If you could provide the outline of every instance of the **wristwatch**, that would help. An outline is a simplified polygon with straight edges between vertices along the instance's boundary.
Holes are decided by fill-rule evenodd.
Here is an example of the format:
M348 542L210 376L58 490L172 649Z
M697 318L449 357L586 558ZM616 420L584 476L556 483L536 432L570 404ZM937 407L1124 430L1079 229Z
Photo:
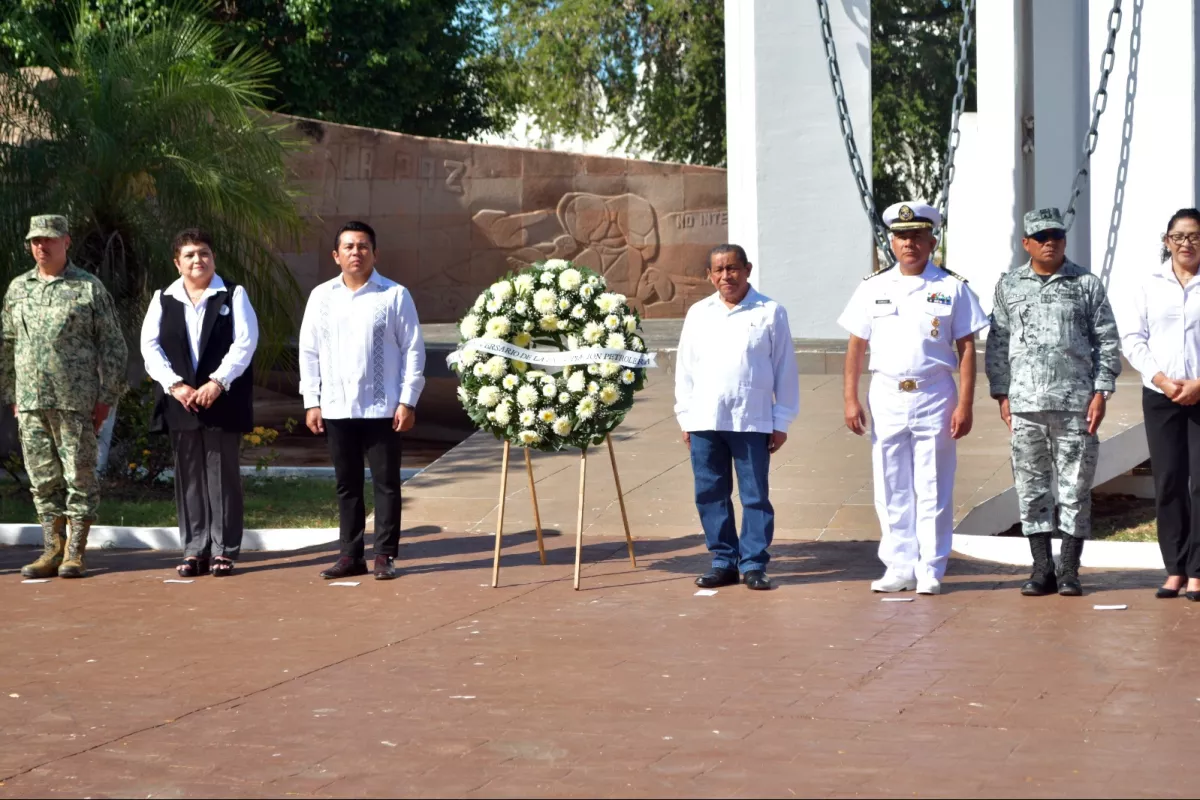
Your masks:
M1101 395L1100 396L1107 401L1112 394L1112 392L1108 390L1100 390L1094 393Z

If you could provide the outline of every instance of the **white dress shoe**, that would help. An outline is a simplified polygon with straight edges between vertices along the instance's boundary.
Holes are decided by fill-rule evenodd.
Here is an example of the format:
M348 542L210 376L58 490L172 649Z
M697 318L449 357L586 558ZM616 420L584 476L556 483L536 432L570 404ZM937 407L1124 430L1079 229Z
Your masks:
M918 581L916 591L917 594L926 595L937 595L941 593L941 585L939 581L931 578L926 580Z
M885 593L899 592L913 590L917 584L915 578L901 578L885 575L884 577L871 583L871 588L872 592Z

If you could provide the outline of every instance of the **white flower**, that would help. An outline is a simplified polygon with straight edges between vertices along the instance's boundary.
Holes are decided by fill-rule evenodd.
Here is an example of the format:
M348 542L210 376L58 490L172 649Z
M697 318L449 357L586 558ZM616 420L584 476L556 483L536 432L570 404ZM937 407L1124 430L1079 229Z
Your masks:
M605 332L603 326L595 322L588 322L584 327L582 334L584 340L591 344L599 343Z
M483 378L485 374L485 364L482 362L475 364L472 371L475 378Z
M501 398L501 391L495 386L488 385L480 388L477 394L477 399L479 404L487 408L493 408L498 404Z
M566 291L574 291L579 288L582 283L582 274L577 270L573 268L567 268L559 275L558 284L560 288Z
M540 441L541 437L536 431L530 430L521 430L518 435L519 442L523 445L529 445L536 444Z
M459 399L463 404L467 403L469 399L469 395L464 387L460 386L457 389L457 395Z
M573 334L567 335L567 350L577 350L579 347L579 337Z
M545 269L554 270L560 270L569 266L569 264L566 260L560 259L549 259L542 265Z
M514 360L512 363L512 367L515 372L524 374L528 368L528 364L526 362Z
M600 370L598 364L593 363L588 365L586 369L587 373L594 376L599 374Z
M513 344L519 347L528 347L532 341L532 336L526 332L519 332L512 339Z
M498 312L502 306L502 302L494 298L491 298L486 301L486 310L490 313L494 314Z
M546 376L546 372L539 370L530 370L526 375L526 379L530 382L535 382Z
M533 303L535 310L544 315L552 314L556 311L558 297L552 289L545 288L539 290L534 294Z
M477 312L481 311L484 307L486 298L484 294L480 294L477 298L472 307L473 311Z
M564 320L558 320L557 325L558 330L565 330L570 327L569 321Z
M538 392L533 386L525 385L518 390L516 396L518 404L523 407L528 408L534 405L538 400Z
M472 339L477 337L480 329L480 322L479 317L474 314L468 314L462 321L460 325L460 332L464 339Z
M593 285L588 284L581 287L579 291L581 298L585 301L591 300L595 292Z
M511 415L512 407L510 402L505 399L496 409L493 413L495 421L500 425L504 426L508 425L511 420Z
M543 330L552 332L559 330L559 320L556 316L550 315L548 316L543 316L539 322L539 327Z
M518 376L514 374L510 374L503 377L502 383L503 389L511 391L518 385L520 380Z
M613 349L624 350L626 344L625 337L619 333L611 333L606 340L606 348Z
M537 417L544 423L551 424L558 418L556 412L551 408L547 407L540 410Z
M513 282L517 293L521 295L527 295L531 293L535 286L535 280L532 274L524 273L517 276Z
M632 315L626 315L623 320L626 333L632 334L636 331L638 322L637 318Z
M486 369L488 376L494 380L499 380L504 377L507 371L507 359L501 356L494 356L486 362Z
M550 272L545 272L541 274L539 279L540 283L546 286L550 286L554 284L555 280L554 275Z
M571 318L582 319L586 316L586 310L582 304L576 304L572 309L570 313Z
M620 318L614 314L608 314L604 320L604 326L610 330L616 330L621 324Z
M513 284L505 279L494 284L490 287L490 291L493 297L502 303L513 296L514 290Z
M586 376L584 372L580 371L572 374L567 381L567 390L574 394L579 394L584 391L586 384Z
M636 379L636 374L632 370L626 369L621 374L620 379L623 384L629 385L633 384Z
M611 378L615 376L620 370L620 365L614 362L606 362L600 365L599 373L602 377Z
M528 313L528 303L522 299L517 301L514 305L514 309L517 314L523 316Z
M558 302L558 307L559 311L567 311L571 306L570 301L566 298L560 298Z
M636 352L642 352L646 349L644 343L640 337L636 336L631 336L629 343L629 348Z
M485 338L494 339L502 339L508 335L510 331L510 322L508 318L503 316L497 316L489 319L486 324L485 333Z
M527 320L523 324L522 329L527 332L534 330L534 322Z
M460 357L460 364L465 367L470 366L475 363L479 356L479 352L475 348L467 347L462 350Z
M541 377L542 384L554 385L556 381L556 377L554 375L546 374Z
M607 314L611 313L621 306L624 300L622 295L607 292L599 295L595 300L595 304L601 312Z
M549 398L553 398L557 391L557 387L552 383L544 384L542 388L542 393L544 397Z
M600 282L598 277L594 275L588 277L588 284L593 287L599 286Z
M561 405L566 405L570 403L572 399L571 394L567 392L563 392L558 395L557 401Z
M600 401L604 404L610 406L617 402L620 397L620 391L617 386L611 383L604 384L599 393Z
M577 416L582 420L590 419L594 414L596 410L596 402L593 397L587 396L580 400L576 409Z
M587 387L588 393L594 395L598 393L600 389L600 385L595 381L589 382Z
M570 434L572 429L572 424L569 417L564 416L557 418L553 424L553 430L556 435L561 436L565 436Z
M520 424L525 427L528 427L534 424L536 417L534 411L526 409L520 412L518 418Z

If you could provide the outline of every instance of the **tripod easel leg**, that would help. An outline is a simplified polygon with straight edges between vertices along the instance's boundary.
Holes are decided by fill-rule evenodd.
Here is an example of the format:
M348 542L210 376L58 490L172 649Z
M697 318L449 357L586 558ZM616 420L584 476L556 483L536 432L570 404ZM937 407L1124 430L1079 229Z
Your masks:
M629 557L632 567L637 568L633 542L627 517L627 513L618 471L611 435L608 435L606 440L613 472L614 481L618 497Z
M506 441L504 445L502 461L502 469L500 486L499 503L497 515L497 528L495 536L495 547L491 587L496 588L498 584L505 507L510 451L510 443Z
M546 560L541 523L533 471L531 456L529 448L524 448L524 455L535 522L535 528L539 553L540 561L542 565L547 564Z
M574 589L579 591L580 581L582 550L582 541L584 513L587 448L581 450L579 490L577 520L577 536L574 575Z

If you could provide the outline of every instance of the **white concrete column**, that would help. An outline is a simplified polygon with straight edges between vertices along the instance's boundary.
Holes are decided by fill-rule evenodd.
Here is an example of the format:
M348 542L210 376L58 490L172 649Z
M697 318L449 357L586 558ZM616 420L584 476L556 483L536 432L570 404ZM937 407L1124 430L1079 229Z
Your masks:
M1141 280L1147 270L1158 262L1161 236L1171 215L1179 208L1195 206L1197 195L1197 67L1195 53L1200 41L1196 6L1187 0L1125 0L1122 29L1118 36L1115 67L1108 85L1109 105L1100 125L1100 140L1094 156L1090 190L1092 210L1092 271L1109 280L1109 295L1117 299L1130 281ZM1107 32L1107 3L1093 3L1090 16L1092 73L1097 75ZM1131 35L1139 7L1141 15L1140 47L1136 55L1136 83L1130 84ZM1109 241L1116 243L1110 276L1102 274Z
M754 279L759 289L786 306L796 338L844 338L835 321L860 279L871 272L873 240L848 163L831 91L816 3L791 0L725 0L728 140L729 226L731 240L745 247L755 265ZM869 180L871 165L870 31L869 0L831 0L831 20L854 131Z
M1070 195L1070 188L1082 156L1082 145L1091 118L1091 96L1089 90L1089 55L1088 0L1045 0L1031 4L1032 23L1033 103L1034 137L1031 208L1056 207L1065 212ZM1078 263L1090 266L1090 195L1086 190L1076 203L1076 216L1068 242L1067 256Z

